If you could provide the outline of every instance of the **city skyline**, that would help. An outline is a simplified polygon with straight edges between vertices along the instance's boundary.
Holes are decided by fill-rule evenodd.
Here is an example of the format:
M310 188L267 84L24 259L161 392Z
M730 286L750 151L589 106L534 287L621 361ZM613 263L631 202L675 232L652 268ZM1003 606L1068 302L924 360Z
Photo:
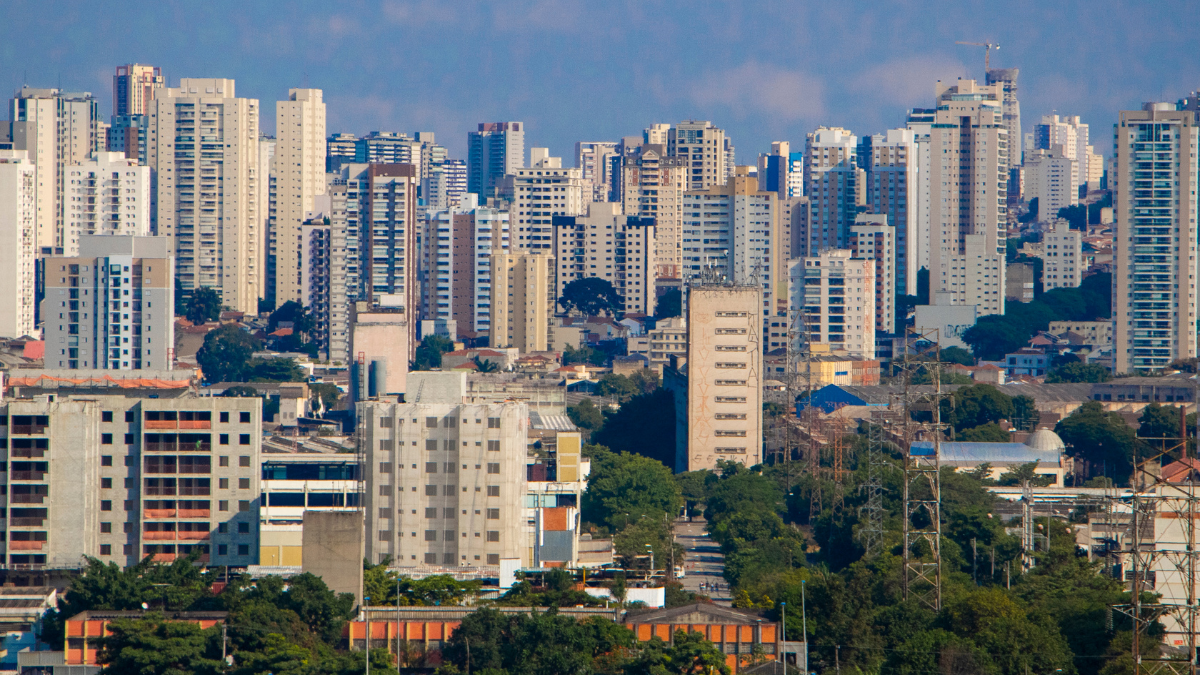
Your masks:
M920 3L883 7L778 5L753 10L659 3L588 5L556 0L454 6L388 0L339 6L336 12L308 3L282 16L271 7L222 3L154 12L131 9L117 16L100 6L16 3L7 8L0 60L13 92L22 85L92 91L108 117L113 67L133 62L160 65L170 87L183 77L235 79L240 94L267 103L285 99L289 88L321 88L327 97L329 133L432 130L454 157L466 157L466 135L481 121L520 120L529 126L528 147L549 147L551 156L571 157L574 141L617 140L654 123L706 118L726 130L738 147L737 163L748 164L774 140L798 142L818 125L842 126L862 136L903 125L906 109L932 105L936 79L983 78L983 48L955 45L958 40L1000 43L991 66L1018 68L1025 130L1044 113L1077 114L1099 131L1116 121L1116 110L1135 109L1148 99L1173 101L1200 87L1200 63L1169 58L1171 53L1196 53L1200 37L1184 28L1200 18L1200 8L1181 3L1158 3L1169 22L1117 2L1032 9L1024 3L983 4ZM1156 47L1134 60L1117 46L1152 42ZM1097 152L1110 156L1107 134L1098 134ZM61 37L54 51L43 50L48 34ZM263 131L273 133L273 118L265 108Z

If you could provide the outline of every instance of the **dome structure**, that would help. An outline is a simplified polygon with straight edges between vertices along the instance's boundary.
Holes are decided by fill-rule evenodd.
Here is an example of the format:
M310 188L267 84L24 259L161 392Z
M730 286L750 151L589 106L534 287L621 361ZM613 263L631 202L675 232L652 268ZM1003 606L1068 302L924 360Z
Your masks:
M1024 444L1037 451L1049 453L1061 453L1065 448L1065 444L1059 436L1054 432L1045 428L1040 428L1030 435Z

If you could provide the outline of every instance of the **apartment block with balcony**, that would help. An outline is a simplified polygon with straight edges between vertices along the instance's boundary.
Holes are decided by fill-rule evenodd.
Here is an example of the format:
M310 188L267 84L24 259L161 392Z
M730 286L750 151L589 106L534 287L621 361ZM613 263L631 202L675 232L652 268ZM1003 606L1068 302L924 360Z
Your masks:
M160 399L101 396L75 399L61 396L44 396L33 399L11 400L0 408L0 446L6 448L3 477L5 497L3 563L10 569L77 568L85 555L123 566L133 565L145 557L168 561L195 553L202 562L240 567L257 562L261 402L254 398L194 398Z
M654 313L656 297L655 288L655 222L653 218L621 215L621 205L609 202L589 203L587 216L554 216L553 221L553 236L556 265L555 297L561 296L565 287L573 281L594 277L609 282L621 298L623 312L650 315Z

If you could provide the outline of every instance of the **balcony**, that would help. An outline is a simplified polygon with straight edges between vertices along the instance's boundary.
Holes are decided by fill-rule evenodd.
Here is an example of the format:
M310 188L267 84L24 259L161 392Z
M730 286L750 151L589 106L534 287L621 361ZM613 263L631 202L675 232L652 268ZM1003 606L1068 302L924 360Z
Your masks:
M177 510L173 508L147 508L143 510L143 518L152 519L159 519L172 518L176 517Z
M12 471L10 474L10 480L15 481L33 481L44 482L47 471Z
M211 517L211 509L178 509L178 517L185 519L198 519L200 518L207 519Z
M178 429L178 422L175 420L146 420L144 423L144 429Z
M46 544L46 541L10 541L8 544L8 550L43 550Z
M177 533L172 531L168 532L160 531L148 531L143 533L143 539L154 541L175 541Z

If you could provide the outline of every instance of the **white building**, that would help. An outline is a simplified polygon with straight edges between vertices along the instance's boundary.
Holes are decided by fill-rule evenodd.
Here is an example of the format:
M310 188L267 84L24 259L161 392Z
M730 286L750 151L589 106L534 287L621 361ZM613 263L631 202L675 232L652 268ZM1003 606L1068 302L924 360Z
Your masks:
M654 218L655 224L655 278L680 278L681 270L682 209L683 193L688 180L688 170L685 160L666 156L665 146L654 144L643 144L625 155L620 179L623 183L621 193L625 215Z
M530 148L530 167L517 169L513 182L513 205L510 217L510 228L513 248L526 251L550 253L553 248L553 236L552 217L557 216L573 216L585 213L584 183L581 168L562 168L561 158L550 157L546 148Z
M1079 163L1065 154L1063 145L1056 145L1048 150L1038 149L1026 154L1024 162L1024 186L1022 194L1026 202L1038 199L1038 220L1044 222L1057 218L1060 209L1076 205L1078 201L1078 183L1076 178Z
M1082 256L1082 235L1080 231L1070 229L1068 221L1062 220L1055 220L1051 229L1045 232L1043 239L1043 289L1047 291L1056 288L1069 288L1078 287L1082 281L1082 273L1088 268Z
M148 128L148 164L152 171L155 206L152 215L152 230L158 235L175 239L176 279L186 293L205 286L220 291L223 305L250 314L257 313L257 300L263 296L262 278L265 259L260 181L267 178L259 174L259 102L255 99L237 98L233 79L182 79L179 87L158 90Z
M81 164L64 166L65 177L63 254L69 256L79 255L79 238L83 235L118 235L149 236L151 208L150 169L139 165L137 158L129 159L122 152L97 152L94 157Z
M778 285L783 279L783 243L776 192L758 191L757 178L749 175L748 167L737 167L736 173L727 184L714 186L705 191L684 192L682 252L684 278L698 277L703 269L711 268L738 285L754 284L762 287L761 316L765 325L777 312Z
M1089 138L1089 125L1082 123L1079 116L1061 116L1055 115L1043 115L1039 124L1034 125L1033 150L1052 150L1056 145L1062 146L1064 155L1075 162L1072 182L1076 190L1082 185L1087 184L1089 189L1098 189L1103 170L1103 161L1100 155L1095 154ZM1093 175L1093 169L1098 166L1100 170L1098 175ZM1028 155L1025 160L1028 165Z
M276 102L276 140L272 173L274 200L271 235L273 260L273 278L269 279L265 297L279 307L290 300L303 303L302 284L300 226L314 207L314 198L326 192L326 111L321 89L289 89L288 100Z
M896 288L896 261L898 257L896 238L896 228L889 224L886 215L860 214L851 228L850 247L854 258L866 259L875 261L874 289L875 317L875 330L879 333L890 333L895 331L895 298L898 292Z
M565 287L573 281L593 277L610 282L623 301L622 310L627 313L655 314L655 223L653 218L621 215L621 205L610 202L589 203L587 216L559 217L554 219L554 256L556 263L555 297L561 296Z
M1169 103L1147 103L1141 111L1121 111L1114 141L1114 170L1110 173L1115 221L1113 244L1114 284L1113 302L1115 373L1160 370L1175 361L1196 357L1197 285L1195 270L1199 236L1197 195L1200 169L1200 129L1193 111L1179 111Z
M97 100L89 92L74 93L51 89L38 89L23 87L11 98L10 115L12 122L12 149L27 151L27 160L36 168L36 249L39 254L60 254L64 244L64 200L66 195L64 167L82 164L95 152L107 148L107 133L99 117Z
M499 566L502 559L518 559L524 567L531 564L525 533L526 457L529 412L525 403L465 404L466 373L417 372L410 374L408 403L377 401L361 402L358 409L359 431L366 454L364 465L366 529L366 557L377 563L389 558L404 566Z
M0 150L0 336L15 338L35 334L37 206L37 169L25 150Z
M937 84L938 109L930 129L930 183L931 187L930 212L931 233L930 292L936 304L979 304L981 314L1000 314L1004 313L1008 170L1009 166L1008 129L1001 105L1004 94L1001 85L981 86L972 80L959 80L953 85Z
M919 178L919 158L915 131L908 129L892 129L883 134L878 134L864 139L865 151L861 154L866 163L862 168L866 171L865 201L870 213L884 215L895 236L894 285L896 294L915 295L918 266L917 254L919 235L917 204L928 200L928 196L920 194L922 184ZM890 322L885 330L892 331Z
M913 109L909 114L905 127L913 132L915 158L913 162L916 168L916 187L909 196L909 207L915 214L914 232L909 238L907 255L912 269L913 289L908 294L915 294L915 282L916 274L921 268L930 269L932 253L931 197L932 189L930 180L931 168L931 131L936 115L936 110L928 109Z
M845 129L822 127L807 135L805 151L805 195L810 199L807 232L795 236L804 248L799 253L805 255L815 255L825 249L847 247L851 224L856 216L859 173L857 160L858 138Z
M686 120L671 127L667 133L667 155L683 160L690 171L685 189L694 191L707 189L713 186L723 185L733 173L734 166L730 158L732 148L724 130L716 127L709 121Z
M850 250L831 249L814 256L797 258L789 263L789 301L788 316L803 311L809 333L810 342L828 345L831 350L848 352L854 358L866 360L875 359L875 260L856 258Z

